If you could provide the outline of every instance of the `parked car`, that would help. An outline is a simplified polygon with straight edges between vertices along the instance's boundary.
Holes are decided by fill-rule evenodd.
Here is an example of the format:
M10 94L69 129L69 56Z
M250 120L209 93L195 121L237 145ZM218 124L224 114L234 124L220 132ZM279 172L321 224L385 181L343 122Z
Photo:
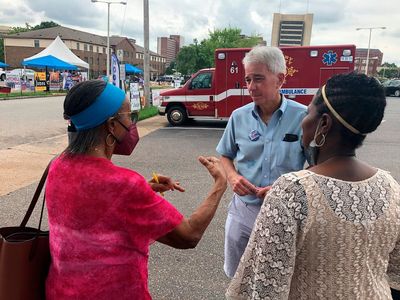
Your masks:
M10 76L10 75L14 77L18 77L22 80L28 81L27 80L31 81L35 81L34 80L35 71L31 69L17 68L18 69L8 70L6 72L6 76Z
M382 84L385 90L385 95L388 96L395 95L393 96L400 97L400 80L398 79L394 79L396 80L389 80L385 82Z

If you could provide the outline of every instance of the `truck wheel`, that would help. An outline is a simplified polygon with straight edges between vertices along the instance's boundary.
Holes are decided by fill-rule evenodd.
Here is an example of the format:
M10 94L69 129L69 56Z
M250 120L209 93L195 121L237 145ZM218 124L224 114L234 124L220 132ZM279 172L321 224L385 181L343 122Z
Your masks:
M184 108L183 108L179 106L174 106L170 108L167 113L167 118L169 122L172 126L178 126L184 124L187 120L187 114Z
M0 76L1 81L5 81L6 79L6 75L5 74L1 74L1 78Z
M400 90L396 90L394 94L396 97L400 97Z

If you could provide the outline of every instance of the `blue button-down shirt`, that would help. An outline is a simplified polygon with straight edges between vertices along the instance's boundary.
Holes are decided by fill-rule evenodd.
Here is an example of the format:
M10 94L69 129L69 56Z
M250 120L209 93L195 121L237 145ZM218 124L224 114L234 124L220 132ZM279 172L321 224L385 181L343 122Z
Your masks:
M281 175L289 172L303 169L305 160L304 154L301 145L301 122L306 113L306 106L285 98L282 96L281 106L275 111L267 124L263 122L254 103L250 103L242 107L235 110L232 114L222 137L216 149L218 153L224 156L236 161L236 168L239 174L244 177L256 186L261 187L269 186ZM245 196L240 196L241 200L247 203L258 204L263 201L252 194Z

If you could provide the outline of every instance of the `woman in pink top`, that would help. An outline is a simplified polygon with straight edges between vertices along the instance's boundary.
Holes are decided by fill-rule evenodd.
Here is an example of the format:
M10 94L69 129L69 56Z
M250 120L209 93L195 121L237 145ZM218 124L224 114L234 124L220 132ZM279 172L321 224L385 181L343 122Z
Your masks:
M226 187L226 177L219 160L213 157L199 157L199 161L205 166L214 179L214 183L207 197L190 217L186 218L172 205L156 193L174 189L183 191L179 184L164 176L159 176L158 182L153 181L148 182L137 172L114 165L111 160L113 154L130 155L139 139L135 123L131 119L130 104L123 91L113 85L97 80L93 80L80 83L72 88L66 97L64 104L64 113L71 119L77 130L76 135L62 155L51 164L46 187L46 202L49 216L50 246L52 260L46 284L46 299L151 299L148 289L148 265L149 247L152 242L158 241L176 248L192 248L196 246L214 215Z

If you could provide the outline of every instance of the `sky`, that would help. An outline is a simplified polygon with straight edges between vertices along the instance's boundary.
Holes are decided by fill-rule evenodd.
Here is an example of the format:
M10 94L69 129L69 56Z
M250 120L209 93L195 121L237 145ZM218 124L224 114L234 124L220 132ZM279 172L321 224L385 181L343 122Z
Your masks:
M227 27L240 28L243 34L250 35L261 35L270 46L273 13L293 14L314 13L314 18L311 41L311 45L355 44L359 48L368 48L370 29L357 30L355 28L386 27L386 29L372 29L370 47L380 49L383 53L383 61L400 65L400 13L398 0L281 0L149 0L150 40L150 50L157 52L157 37L178 34L184 37L185 45L192 43L195 38L200 41L208 37L210 31ZM107 35L107 3L93 3L89 0L0 0L0 25L15 26L36 25L43 21L53 21L64 26L105 36ZM114 4L110 5L110 35L126 36L135 39L139 45L143 46L143 0L126 0L128 5Z

